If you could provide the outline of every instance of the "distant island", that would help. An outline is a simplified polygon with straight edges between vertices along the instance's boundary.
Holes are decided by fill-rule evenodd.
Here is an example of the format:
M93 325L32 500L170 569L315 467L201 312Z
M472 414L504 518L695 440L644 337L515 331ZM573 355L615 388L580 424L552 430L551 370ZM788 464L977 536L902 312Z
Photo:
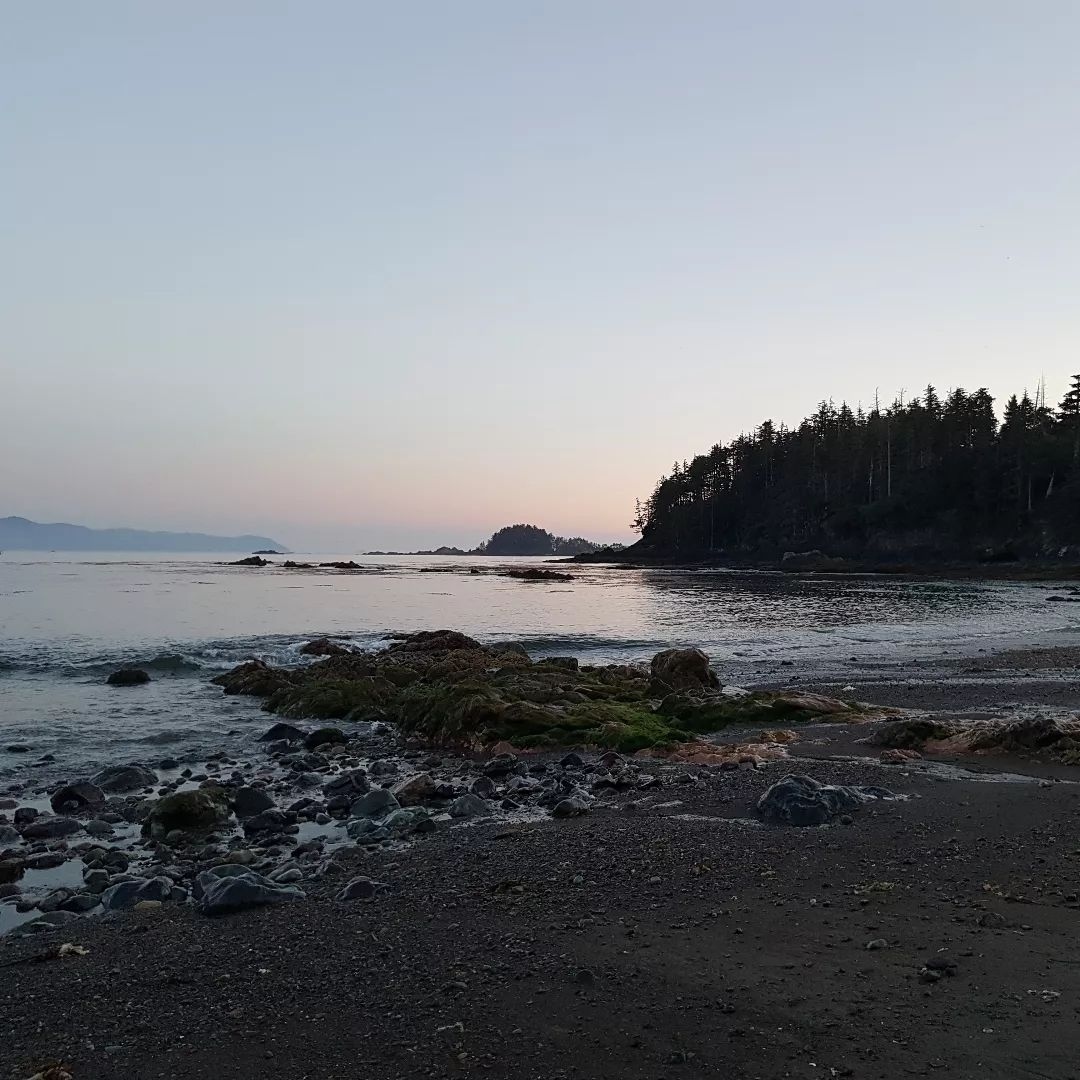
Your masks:
M468 550L455 547L444 546L435 549L409 552L371 551L366 555L433 555L456 556L570 556L587 555L611 547L617 550L621 549L621 545L603 545L578 537L566 538L557 536L535 525L518 524L500 528L487 540Z
M127 528L95 529L68 523L39 523L20 517L0 518L0 550L83 552L251 552L257 550L284 554L288 551L275 540L264 536L248 535L226 537L197 533L181 533L139 530Z
M986 388L969 393L959 387L942 396L930 385L921 394L864 410L824 400L813 414L791 428L766 420L751 432L674 466L636 510L634 524L642 539L618 555L624 561L710 561L732 565L772 564L791 569L900 568L957 563L1080 562L1080 374L1056 410L1046 404L1044 391L1010 396L1000 417Z

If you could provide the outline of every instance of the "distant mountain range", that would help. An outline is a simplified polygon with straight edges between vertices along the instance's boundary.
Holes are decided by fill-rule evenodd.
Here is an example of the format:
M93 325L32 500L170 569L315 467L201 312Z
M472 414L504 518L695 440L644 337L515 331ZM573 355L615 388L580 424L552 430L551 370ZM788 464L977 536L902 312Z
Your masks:
M62 551L199 552L240 552L271 551L287 554L287 549L274 540L263 536L249 535L227 537L196 533L183 533L148 531L125 528L97 529L66 523L41 523L13 516L0 519L0 550Z

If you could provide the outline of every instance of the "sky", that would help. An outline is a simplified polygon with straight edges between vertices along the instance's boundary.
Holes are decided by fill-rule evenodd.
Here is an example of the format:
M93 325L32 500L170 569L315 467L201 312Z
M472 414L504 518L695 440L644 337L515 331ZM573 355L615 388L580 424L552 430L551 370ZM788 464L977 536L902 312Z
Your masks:
M561 534L627 540L634 504L672 464L769 419L794 424L825 398L864 403L926 386L988 388L1000 398L1045 379L1052 403L1080 365L1080 4L1047 0L908 0L904 4L796 0L511 0L76 2L0 3L0 514L105 526L265 533L299 550L473 544L507 522L530 521Z

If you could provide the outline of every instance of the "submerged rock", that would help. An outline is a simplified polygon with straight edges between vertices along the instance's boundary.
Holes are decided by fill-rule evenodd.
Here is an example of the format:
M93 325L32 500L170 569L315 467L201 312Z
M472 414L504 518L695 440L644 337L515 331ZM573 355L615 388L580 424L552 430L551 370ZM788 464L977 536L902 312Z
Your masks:
M895 799L895 795L886 789L874 787L854 787L838 785L826 785L808 776L791 774L785 777L768 788L757 802L756 808L759 815L769 822L799 826L814 826L824 824L872 799Z
M298 742L306 739L307 733L291 724L280 722L274 724L259 738L259 742L275 742L279 741Z
M144 670L131 668L119 670L110 674L106 681L109 686L129 686L142 685L152 681L150 675Z

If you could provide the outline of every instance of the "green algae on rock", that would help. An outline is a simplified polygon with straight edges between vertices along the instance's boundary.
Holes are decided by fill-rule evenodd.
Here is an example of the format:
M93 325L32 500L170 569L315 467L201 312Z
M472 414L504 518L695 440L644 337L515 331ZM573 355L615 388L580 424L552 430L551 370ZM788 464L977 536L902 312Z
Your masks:
M481 749L505 741L523 749L565 746L598 746L627 752L669 748L731 725L787 724L816 719L854 720L862 711L858 705L799 691L725 693L705 654L697 649L670 649L656 655L651 666L624 664L593 666L568 663L566 658L532 661L520 646L509 644L484 645L456 631L436 631L400 636L383 651L335 653L318 662L291 669L276 669L254 660L214 679L226 692L263 696L265 710L290 718L313 718L352 721L384 719L426 742Z

